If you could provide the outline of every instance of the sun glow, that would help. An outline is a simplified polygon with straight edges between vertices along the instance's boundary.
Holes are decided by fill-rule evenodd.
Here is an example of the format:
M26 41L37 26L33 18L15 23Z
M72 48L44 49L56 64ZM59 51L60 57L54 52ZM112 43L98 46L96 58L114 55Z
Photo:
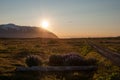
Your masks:
M41 27L45 29L48 29L49 23L49 22L45 20L41 22Z

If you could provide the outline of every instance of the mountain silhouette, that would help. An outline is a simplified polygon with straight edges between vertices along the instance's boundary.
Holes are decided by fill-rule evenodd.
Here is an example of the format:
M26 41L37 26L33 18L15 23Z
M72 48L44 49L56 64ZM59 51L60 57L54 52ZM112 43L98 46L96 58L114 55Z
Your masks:
M11 24L4 24L0 25L0 38L58 38L55 34L49 31L39 27L25 26L21 26L10 23Z

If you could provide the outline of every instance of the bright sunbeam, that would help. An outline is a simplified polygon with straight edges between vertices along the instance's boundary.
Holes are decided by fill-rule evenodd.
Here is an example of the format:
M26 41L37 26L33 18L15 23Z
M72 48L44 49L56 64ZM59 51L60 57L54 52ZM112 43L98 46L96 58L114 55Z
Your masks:
M48 29L49 24L48 21L45 20L41 22L41 27L45 29Z

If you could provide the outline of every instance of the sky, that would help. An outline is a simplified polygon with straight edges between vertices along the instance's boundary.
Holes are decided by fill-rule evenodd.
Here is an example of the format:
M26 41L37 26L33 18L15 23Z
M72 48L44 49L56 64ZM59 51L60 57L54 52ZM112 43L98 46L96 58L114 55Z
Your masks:
M116 36L120 36L120 0L0 0L0 24L4 24L13 23L19 25L33 26L37 26L39 27L42 20L46 20L49 22L49 26L48 30L56 34L58 37L63 38L68 38L87 37L105 37Z

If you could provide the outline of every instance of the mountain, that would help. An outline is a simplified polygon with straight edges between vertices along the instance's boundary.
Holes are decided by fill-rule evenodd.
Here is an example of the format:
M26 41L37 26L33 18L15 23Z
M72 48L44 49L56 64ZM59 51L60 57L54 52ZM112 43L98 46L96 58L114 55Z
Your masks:
M13 24L4 24L0 25L0 38L57 38L57 36L53 33L44 29L43 29L39 27L24 26L21 26Z

